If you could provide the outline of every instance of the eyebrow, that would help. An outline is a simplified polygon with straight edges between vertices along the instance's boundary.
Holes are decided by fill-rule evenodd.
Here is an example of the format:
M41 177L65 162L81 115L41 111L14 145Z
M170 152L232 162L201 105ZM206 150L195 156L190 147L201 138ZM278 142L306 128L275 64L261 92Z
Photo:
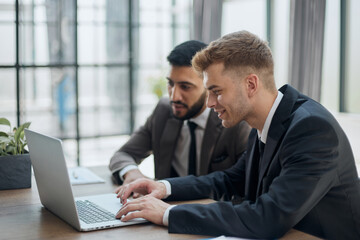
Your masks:
M209 91L214 90L212 89L219 87L215 85L212 85L207 88L208 90Z
M184 81L175 82L178 84L185 84L189 85L196 86L196 85L190 82ZM167 77L165 78L168 80L174 82L171 78Z

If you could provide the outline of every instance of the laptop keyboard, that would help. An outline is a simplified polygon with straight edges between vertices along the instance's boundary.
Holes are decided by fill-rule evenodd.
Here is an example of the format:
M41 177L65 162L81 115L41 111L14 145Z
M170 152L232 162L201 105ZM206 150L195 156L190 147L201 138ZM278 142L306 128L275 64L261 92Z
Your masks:
M80 220L88 224L95 223L111 221L115 220L115 215L108 211L101 208L97 205L87 200L77 200L76 203L77 208Z

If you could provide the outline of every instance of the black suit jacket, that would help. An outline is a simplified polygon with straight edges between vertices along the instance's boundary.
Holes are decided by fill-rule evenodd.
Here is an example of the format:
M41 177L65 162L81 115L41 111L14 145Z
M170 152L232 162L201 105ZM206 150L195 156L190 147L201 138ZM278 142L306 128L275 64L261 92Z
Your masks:
M179 120L174 117L170 103L168 98L162 98L159 102L151 115L143 126L139 128L123 146L115 153L110 162L109 167L118 183L122 183L118 175L119 170L130 164L140 164L142 160L152 154L154 155L155 177L161 179L171 177L171 164L173 159L177 141L184 121ZM247 145L248 136L251 129L246 122L242 122L231 128L227 129L222 126L221 122L216 113L211 110L205 129L200 157L200 175L204 175L217 170L223 170L228 168L234 164L245 150ZM123 153L127 153L125 157Z
M191 176L182 178L168 179L172 187L172 194L168 200L183 200L208 197L220 198L225 195L229 197L237 194L244 197L244 201L234 206L231 202L219 202L207 205L181 205L171 209L169 215L169 232L211 235L226 235L253 238L279 238L292 228L326 239L360 239L360 185L351 148L347 138L338 123L330 113L318 103L301 94L290 86L286 85L279 90L285 94L275 113L270 126L259 175L254 172L254 164L258 159L255 149L258 134L254 128L250 134L248 143L247 154L230 169L196 178Z

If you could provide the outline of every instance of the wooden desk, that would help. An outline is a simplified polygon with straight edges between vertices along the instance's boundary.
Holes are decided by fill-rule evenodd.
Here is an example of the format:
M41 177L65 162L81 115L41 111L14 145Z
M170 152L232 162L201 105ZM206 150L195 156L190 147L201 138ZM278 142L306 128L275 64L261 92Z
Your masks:
M101 239L151 239L196 239L207 238L210 236L205 236L181 234L169 234L166 227L159 226L151 223L147 223L116 228L89 232L79 232L47 210L41 205L34 177L32 177L32 188L28 189L12 190L6 190L0 191L0 239ZM73 186L73 191L75 196L82 196L113 192L116 186L112 182L109 170L105 166L89 168L107 181L105 184L94 184ZM281 239L290 239L319 239L309 235L295 230L292 230ZM209 203L213 201L209 199L209 200L193 201L185 203Z

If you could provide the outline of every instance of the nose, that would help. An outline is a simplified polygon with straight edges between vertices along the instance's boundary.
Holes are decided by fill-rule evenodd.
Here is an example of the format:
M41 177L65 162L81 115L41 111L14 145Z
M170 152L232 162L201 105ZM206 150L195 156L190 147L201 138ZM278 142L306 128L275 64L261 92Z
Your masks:
M171 90L171 92L170 96L172 101L181 101L182 99L181 95L181 91L178 86L175 85L171 88L170 92Z
M215 108L217 100L216 96L215 96L212 94L208 94L207 101L207 107L210 108Z

